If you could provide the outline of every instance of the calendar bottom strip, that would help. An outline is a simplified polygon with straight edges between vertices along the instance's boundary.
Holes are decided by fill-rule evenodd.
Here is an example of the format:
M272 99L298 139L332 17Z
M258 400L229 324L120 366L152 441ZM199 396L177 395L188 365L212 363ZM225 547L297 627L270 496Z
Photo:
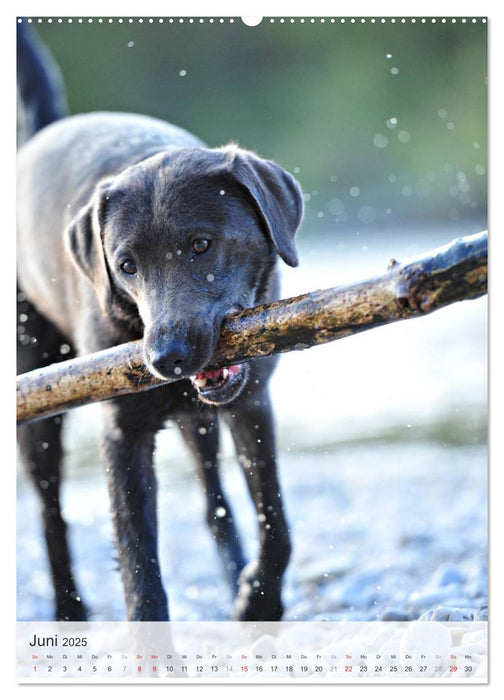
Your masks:
M17 678L20 683L96 682L127 683L186 682L281 683L364 683L368 682L487 683L487 622L442 622L426 621L404 622L316 622L243 623L239 622L78 622L17 622Z

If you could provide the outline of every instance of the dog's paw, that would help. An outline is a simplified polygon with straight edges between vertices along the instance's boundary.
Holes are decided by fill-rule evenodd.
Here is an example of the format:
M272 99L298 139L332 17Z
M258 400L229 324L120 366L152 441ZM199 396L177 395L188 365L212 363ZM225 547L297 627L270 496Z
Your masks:
M251 562L241 571L238 581L238 593L234 605L233 619L245 621L279 621L283 614L283 607L281 599L281 579L272 574L266 575L261 571L257 562Z

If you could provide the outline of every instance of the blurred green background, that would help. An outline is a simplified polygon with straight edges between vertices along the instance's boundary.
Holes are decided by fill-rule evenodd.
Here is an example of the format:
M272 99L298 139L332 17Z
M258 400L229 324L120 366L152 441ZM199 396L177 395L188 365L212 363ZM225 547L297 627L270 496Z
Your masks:
M481 21L421 23L369 23L305 19L305 23L264 19L258 27L246 27L239 18L221 23L158 20L100 22L92 21L35 25L62 67L72 113L99 110L117 110L147 113L185 127L214 147L232 140L278 162L296 175L304 190L306 202L305 234L321 231L433 226L474 223L474 230L485 227L487 152L486 24Z

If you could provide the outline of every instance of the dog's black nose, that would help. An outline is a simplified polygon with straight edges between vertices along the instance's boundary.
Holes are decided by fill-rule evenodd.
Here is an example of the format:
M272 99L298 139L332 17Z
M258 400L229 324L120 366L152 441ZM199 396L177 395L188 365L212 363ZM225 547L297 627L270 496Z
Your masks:
M165 378L176 378L183 374L185 363L189 355L189 348L184 341L177 340L173 340L166 344L160 344L148 348L146 353L149 366L158 374Z

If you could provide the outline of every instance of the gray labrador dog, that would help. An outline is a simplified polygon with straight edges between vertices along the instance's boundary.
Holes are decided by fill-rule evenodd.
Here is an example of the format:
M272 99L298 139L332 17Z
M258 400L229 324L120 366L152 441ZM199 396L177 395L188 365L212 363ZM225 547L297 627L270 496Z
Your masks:
M276 363L272 358L205 372L226 315L278 298L277 259L297 265L294 237L302 216L302 194L296 181L279 166L233 145L211 149L186 131L159 120L134 114L96 113L63 118L56 69L36 38L22 29L18 39L18 90L31 136L20 149L18 164L18 266L20 327L18 333L20 373L72 356L92 352L143 337L145 362L152 373L161 378L192 377L145 392L104 402L102 444L120 569L129 620L167 621L168 605L159 564L156 509L156 481L153 465L155 435L168 418L175 422L191 452L206 493L207 519L230 583L236 595L234 617L245 620L278 620L282 614L281 586L291 547L277 476L274 429L267 383ZM58 620L83 620L87 615L74 578L59 500L62 420L60 416L20 426L19 441L22 457L40 495ZM220 416L229 424L257 516L260 549L256 560L246 565L230 506L220 484L217 459Z

